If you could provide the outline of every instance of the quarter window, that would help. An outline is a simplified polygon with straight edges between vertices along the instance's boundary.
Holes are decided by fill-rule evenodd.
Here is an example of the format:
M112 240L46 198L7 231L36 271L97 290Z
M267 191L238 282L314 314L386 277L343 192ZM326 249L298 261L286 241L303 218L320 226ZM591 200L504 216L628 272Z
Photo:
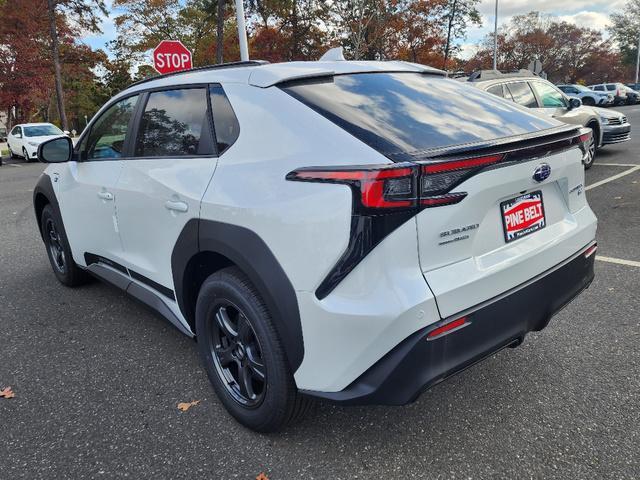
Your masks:
M567 106L564 97L561 92L549 85L541 82L531 82L532 86L542 103L542 106L546 108L562 108Z
M202 154L211 154L210 140L210 129L207 117L207 105L206 90L200 88L170 90L150 93L141 121L135 146L135 157L164 157L187 156Z
M21 127L15 126L11 133L14 136L20 135L21 133Z
M509 83L507 87L511 94L515 102L523 106L530 108L535 108L538 106L534 95L528 83L525 82Z
M116 159L124 156L124 147L130 121L139 96L132 96L116 103L107 109L105 113L100 116L92 126L86 141L81 148L83 160L89 160Z
M239 124L237 118L225 93L220 85L210 87L210 94L218 154L222 154L227 149L235 142L239 135Z

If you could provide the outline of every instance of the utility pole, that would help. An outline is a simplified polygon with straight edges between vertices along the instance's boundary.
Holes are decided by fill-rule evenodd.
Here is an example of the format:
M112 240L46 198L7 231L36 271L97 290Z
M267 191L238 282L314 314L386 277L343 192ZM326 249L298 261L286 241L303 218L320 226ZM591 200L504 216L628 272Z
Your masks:
M495 12L494 35L494 41L493 64L493 69L497 71L497 53L498 31L498 0L495 0Z
M636 64L635 83L637 84L639 80L640 60L640 30L639 28L638 41L638 48L637 53Z
M237 20L240 51L241 61L248 61L249 59L245 21L244 12L243 0L235 0Z

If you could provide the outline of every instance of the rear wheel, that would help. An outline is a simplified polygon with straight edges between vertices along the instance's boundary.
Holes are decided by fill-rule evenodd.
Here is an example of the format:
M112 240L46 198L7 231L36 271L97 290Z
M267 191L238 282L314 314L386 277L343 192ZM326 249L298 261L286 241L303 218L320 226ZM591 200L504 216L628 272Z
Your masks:
M215 391L228 412L242 424L251 429L262 432L271 432L279 430L302 416L310 407L310 400L302 396L298 392L283 349L267 307L247 277L237 268L231 267L212 274L206 279L202 286L198 297L196 311L196 329L200 356Z
M59 281L66 286L73 287L86 283L90 278L86 272L78 267L73 260L71 252L61 219L56 213L53 207L49 204L44 207L41 217L41 229L48 256L54 273Z
M10 146L8 146L9 151L9 155L10 159L14 159L18 157L17 156L12 150Z
M596 104L594 99L590 97L584 97L582 100L583 105L590 106L595 106L595 104Z

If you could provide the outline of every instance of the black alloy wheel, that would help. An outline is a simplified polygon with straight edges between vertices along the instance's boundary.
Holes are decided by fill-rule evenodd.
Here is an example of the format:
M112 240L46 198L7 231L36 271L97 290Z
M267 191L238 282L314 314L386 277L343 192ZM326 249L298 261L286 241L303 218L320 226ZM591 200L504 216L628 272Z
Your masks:
M53 218L47 218L45 222L45 241L49 252L52 265L60 274L65 275L67 270L67 265L66 256L62 242L62 239L57 229Z
M258 406L262 403L266 391L267 373L263 359L261 346L254 330L246 316L239 307L227 300L220 300L219 304L215 310L214 318L210 319L211 323L211 339L212 357L218 374L224 381L224 386L233 399L245 407L253 408Z

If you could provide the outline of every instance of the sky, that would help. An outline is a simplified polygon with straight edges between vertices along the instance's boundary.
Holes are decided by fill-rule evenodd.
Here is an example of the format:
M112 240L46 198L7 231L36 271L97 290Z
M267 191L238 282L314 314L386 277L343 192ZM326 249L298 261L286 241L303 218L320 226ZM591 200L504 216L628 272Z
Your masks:
M609 22L608 18L609 14L623 9L627 0L499 0L499 9L498 13L499 25L508 22L512 16L525 13L534 10L557 17L562 20L603 31L606 35L605 29ZM467 58L473 55L475 47L484 36L493 30L494 18L495 0L481 0L479 7L483 23L481 27L469 27L466 40L461 42L461 57ZM104 49L107 42L114 39L116 34L113 18L117 13L111 5L111 1L107 0L107 6L111 15L102 18L102 34L85 36L82 40L94 49Z

